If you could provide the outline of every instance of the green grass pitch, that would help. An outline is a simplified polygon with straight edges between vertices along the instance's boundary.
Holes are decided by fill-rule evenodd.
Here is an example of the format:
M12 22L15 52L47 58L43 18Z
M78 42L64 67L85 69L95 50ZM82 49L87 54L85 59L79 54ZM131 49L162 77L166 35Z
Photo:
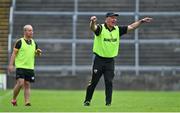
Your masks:
M166 91L114 91L113 94L113 101L111 106L105 106L104 95L104 90L95 90L95 91L91 104L91 106L87 107L88 106L83 106L83 102L85 95L85 91L80 90L72 90L74 91L66 90L32 90L31 93L31 102L32 106L28 107L24 106L23 92L22 89L18 98L18 105L17 107L13 107L10 103L12 96L12 90L8 90L4 91L0 90L0 112L180 112L180 92L170 91L164 92Z

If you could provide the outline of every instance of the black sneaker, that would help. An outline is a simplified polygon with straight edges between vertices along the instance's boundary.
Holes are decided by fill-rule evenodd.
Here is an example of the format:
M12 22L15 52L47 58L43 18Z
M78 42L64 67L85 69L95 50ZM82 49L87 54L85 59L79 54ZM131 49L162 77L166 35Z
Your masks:
M111 104L110 103L106 103L106 106L111 106Z
M90 106L90 102L89 101L85 101L84 104L84 106Z
M31 106L31 103L26 103L25 106Z

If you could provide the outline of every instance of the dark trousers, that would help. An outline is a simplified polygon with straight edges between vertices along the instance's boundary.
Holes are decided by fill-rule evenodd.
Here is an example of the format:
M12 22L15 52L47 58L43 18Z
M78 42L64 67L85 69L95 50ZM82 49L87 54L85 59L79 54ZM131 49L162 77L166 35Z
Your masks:
M92 78L90 82L90 83L87 88L85 101L91 101L94 91L98 82L102 75L104 75L105 85L105 91L106 99L106 103L111 104L112 98L112 90L113 86L112 83L114 76L114 59L112 58L103 58L99 56L96 55L94 61L92 73Z

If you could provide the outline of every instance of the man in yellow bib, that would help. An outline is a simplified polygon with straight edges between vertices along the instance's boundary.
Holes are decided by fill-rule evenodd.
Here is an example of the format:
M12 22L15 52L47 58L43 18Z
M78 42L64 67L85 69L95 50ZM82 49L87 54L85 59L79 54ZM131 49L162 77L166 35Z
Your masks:
M111 12L109 13L107 13L106 16L105 23L103 24L96 24L97 20L96 16L92 16L90 19L90 27L91 29L94 33L94 39L93 52L95 55L92 72L92 78L88 86L86 91L86 95L84 103L84 106L89 106L94 92L96 86L98 82L102 75L104 75L105 85L105 91L106 99L105 97L106 106L110 106L112 101L112 81L114 77L114 59L118 54L120 39L121 36L137 28L143 23L147 23L151 22L152 18L147 17L138 21L135 22L127 26L118 26L116 25L117 21L117 17L120 15Z
M8 68L8 71L11 72L15 69L14 68L13 64L15 63L16 71L16 83L13 90L13 98L11 102L13 106L17 106L17 101L16 99L22 87L24 88L24 92L25 106L31 106L30 99L30 83L35 81L34 67L35 57L36 55L39 56L41 55L41 51L38 47L38 46L32 38L33 38L33 27L30 25L25 25L24 28L24 37L21 38L16 41L13 51Z

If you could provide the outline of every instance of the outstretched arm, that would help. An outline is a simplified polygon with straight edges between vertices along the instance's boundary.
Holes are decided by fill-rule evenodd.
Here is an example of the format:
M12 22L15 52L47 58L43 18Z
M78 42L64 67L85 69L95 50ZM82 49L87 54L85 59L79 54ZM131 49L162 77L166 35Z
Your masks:
M133 23L129 25L128 24L128 28L127 32L129 32L136 29L137 28L142 24L145 23L150 23L152 20L152 18L146 17Z

